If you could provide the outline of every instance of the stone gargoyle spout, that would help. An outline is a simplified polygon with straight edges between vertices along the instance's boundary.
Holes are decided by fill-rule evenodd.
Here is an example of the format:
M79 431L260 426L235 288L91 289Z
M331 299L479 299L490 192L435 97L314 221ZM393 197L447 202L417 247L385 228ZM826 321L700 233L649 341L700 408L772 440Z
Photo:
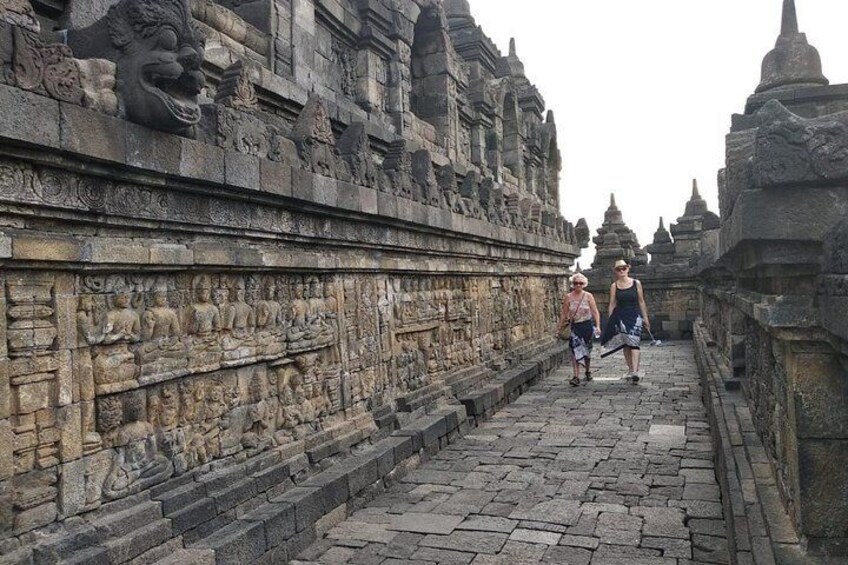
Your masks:
M117 90L125 117L131 121L156 129L177 133L187 133L202 118L197 98L206 81L200 67L204 59L204 39L199 30L195 28L187 0L120 0L102 19L85 29L68 31L68 42L78 58L105 58L114 61L117 67Z

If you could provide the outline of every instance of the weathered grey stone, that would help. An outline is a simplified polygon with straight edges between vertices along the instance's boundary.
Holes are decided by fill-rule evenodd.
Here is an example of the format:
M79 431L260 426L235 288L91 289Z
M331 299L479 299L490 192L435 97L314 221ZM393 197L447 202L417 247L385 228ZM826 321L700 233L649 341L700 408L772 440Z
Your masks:
M818 51L807 43L806 35L799 32L795 4L794 0L784 0L781 31L774 50L768 53L762 62L762 75L761 82L756 91L761 92L793 85L827 85L828 81L822 73L822 65Z
M428 535L420 542L420 546L459 551L463 551L487 554L495 554L499 552L504 545L507 539L507 534L484 532L461 531L455 531L448 535Z
M324 506L322 496L322 490L318 487L297 487L287 492L278 498L271 500L272 503L287 503L293 505L295 509L295 515L297 526L297 531L301 532L305 530L324 514Z
M61 148L67 151L78 153L90 158L121 163L127 162L127 125L125 121L107 116L70 104L61 104L61 116L60 120L61 134Z
M415 513L411 512L393 517L390 529L409 532L427 534L436 534L447 535L454 531L463 520L460 516L441 514Z
M247 521L263 522L265 529L265 540L269 549L282 545L297 533L295 511L295 506L288 503L269 503L261 506L255 510L243 516L241 519Z
M118 90L128 119L151 128L170 132L183 133L199 122L200 116L197 97L206 80L200 69L205 54L201 39L193 27L190 9L186 0L168 0L164 10L151 10L153 4L137 3L130 0L123 0L110 8L105 16L84 29L70 31L68 41L77 56L107 58L117 63ZM169 28L173 37L167 42L156 42L140 29ZM156 75L150 75L147 58L151 57L172 58L176 64L159 66ZM168 92L178 83L179 94Z
M215 551L216 563L237 564L256 561L266 551L265 530L262 523L247 521L236 521L199 542L195 547L200 548L208 548Z
M8 139L55 148L60 147L60 104L54 100L2 84L0 84L0 108L13 108L17 111L0 113L0 136Z

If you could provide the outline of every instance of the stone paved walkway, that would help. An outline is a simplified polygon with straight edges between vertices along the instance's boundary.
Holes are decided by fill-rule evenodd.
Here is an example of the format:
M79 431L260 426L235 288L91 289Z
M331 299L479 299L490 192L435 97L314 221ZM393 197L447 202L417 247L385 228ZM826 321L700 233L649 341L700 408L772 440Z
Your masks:
M618 380L624 366L621 354L597 363L594 383L574 389L567 382L571 372L561 369L463 438L411 473L378 498L329 531L325 537L301 554L297 563L394 565L551 563L573 565L680 565L692 563L727 563L726 534L712 460L712 446L691 344L685 342L644 349L643 382L637 387Z

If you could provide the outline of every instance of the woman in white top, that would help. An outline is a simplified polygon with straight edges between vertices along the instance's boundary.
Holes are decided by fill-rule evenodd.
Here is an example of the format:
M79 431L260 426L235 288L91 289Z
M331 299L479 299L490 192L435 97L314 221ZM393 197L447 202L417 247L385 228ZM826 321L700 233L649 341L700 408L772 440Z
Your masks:
M590 357L594 338L600 336L600 315L593 295L585 290L588 285L588 280L584 275L577 273L570 278L572 290L564 297L557 333L564 327L566 323L571 324L571 336L569 343L572 353L573 377L569 383L573 386L580 385L579 368L582 363L585 368L586 382L591 381Z

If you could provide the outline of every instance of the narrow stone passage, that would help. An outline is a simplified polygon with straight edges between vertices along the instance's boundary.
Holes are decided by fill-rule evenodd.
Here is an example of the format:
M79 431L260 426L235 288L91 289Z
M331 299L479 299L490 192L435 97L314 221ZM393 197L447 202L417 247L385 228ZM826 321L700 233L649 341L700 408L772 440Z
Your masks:
M680 565L692 563L727 563L726 533L712 459L713 449L691 343L674 343L643 350L643 382L637 387L620 380L624 366L622 356L596 362L594 383L576 388L569 386L570 368L560 370L393 486L389 491L329 531L324 538L303 552L296 563L364 564L498 564L549 563L575 565Z

